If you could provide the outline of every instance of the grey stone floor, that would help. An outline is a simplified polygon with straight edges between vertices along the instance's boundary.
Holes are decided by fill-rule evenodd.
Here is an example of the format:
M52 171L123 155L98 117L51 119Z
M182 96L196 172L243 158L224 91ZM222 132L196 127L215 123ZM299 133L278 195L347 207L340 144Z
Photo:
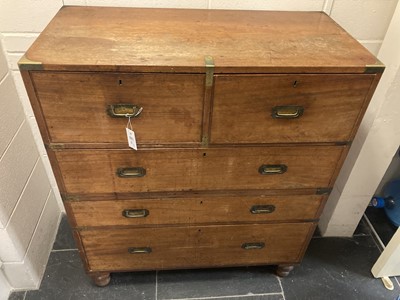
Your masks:
M385 246L388 244L392 237L395 233L397 229L389 220L385 213L384 209L379 209L372 207L368 207L365 212L366 215L377 233L378 234L381 241Z
M396 300L400 293L399 282L394 277L395 289L392 291L386 290L380 280L372 277L370 270L379 255L380 251L371 235L369 228L362 222L353 238L323 238L315 236L312 240L301 265L296 267L288 277L282 278L275 276L271 267L231 268L173 271L123 273L113 273L110 285L103 288L93 286L89 279L85 274L68 225L65 219L61 223L40 289L35 291L21 292L12 293L9 300L29 300L38 299L42 300L109 299L155 300L168 299L214 300L218 299L229 300L248 300L341 299L383 299Z

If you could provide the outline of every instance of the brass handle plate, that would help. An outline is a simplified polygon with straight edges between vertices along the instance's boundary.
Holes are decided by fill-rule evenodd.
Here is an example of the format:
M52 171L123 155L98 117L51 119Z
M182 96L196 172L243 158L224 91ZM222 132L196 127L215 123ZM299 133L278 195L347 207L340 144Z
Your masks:
M242 244L242 248L246 250L250 250L261 249L265 247L265 243L263 242L257 242L253 243L246 243Z
M258 170L258 172L262 175L269 175L282 174L286 172L288 168L287 166L283 164L278 164L280 165L261 165Z
M302 106L289 105L287 106L276 106L272 108L272 117L275 118L290 119L294 119L299 117L303 115L304 109Z
M149 247L131 247L127 249L130 254L148 254L152 252L152 249Z
M273 205L255 205L250 208L250 212L253 214L266 214L271 213L275 211L275 206Z
M117 173L118 177L125 178L142 177L146 175L146 171L144 168L140 167L130 167L128 168L119 168L117 169Z
M110 117L117 118L125 118L129 117L133 118L139 116L143 109L142 107L132 104L110 104L112 105L108 105L107 113L108 113Z
M149 215L149 211L146 209L125 209L127 210L123 210L122 215L127 218L143 218L148 216Z

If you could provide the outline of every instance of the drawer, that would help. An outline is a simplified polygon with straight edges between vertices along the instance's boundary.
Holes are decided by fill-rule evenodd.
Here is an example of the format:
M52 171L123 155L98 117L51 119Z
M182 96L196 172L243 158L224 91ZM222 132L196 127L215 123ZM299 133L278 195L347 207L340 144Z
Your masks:
M46 120L51 142L74 143L127 143L125 128L128 120L124 115L127 111L132 113L132 109L124 109L116 104L128 104L144 108L138 117L131 118L132 127L136 134L138 144L155 144L196 143L200 142L203 104L204 84L204 75L176 74L145 74L89 73L34 72L32 76L39 102ZM122 114L122 117L110 117L111 111L115 114ZM109 105L115 105L112 111Z
M76 222L76 227L88 227L122 225L135 225L139 226L148 225L184 224L228 223L251 222L287 221L314 219L319 217L320 208L326 197L315 195L287 195L285 196L207 196L188 198L168 198L103 201L82 201L64 202L68 211L72 212Z
M311 234L315 227L315 223L297 223L285 224L257 225L238 225L144 228L95 230L87 230L79 231L80 237L87 256L90 271L114 270L112 271L184 268L230 266L264 264L296 263L300 261Z
M147 150L71 150L55 151L65 188L63 192L71 194L108 193L125 193L148 192L202 190L226 190L320 188L329 186L338 163L345 146L299 146L297 147L259 147L196 149L181 149Z
M248 76L244 75L236 76L216 76L213 105L211 135L211 143L276 143L299 142L334 142L351 140L354 134L355 126L360 116L360 112L366 103L366 97L375 75L297 75L293 75Z

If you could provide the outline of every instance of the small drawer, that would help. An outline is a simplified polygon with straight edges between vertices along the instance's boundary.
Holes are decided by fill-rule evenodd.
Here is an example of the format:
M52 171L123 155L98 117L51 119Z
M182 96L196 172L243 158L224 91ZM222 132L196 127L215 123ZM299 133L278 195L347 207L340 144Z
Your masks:
M50 142L57 143L127 143L125 128L128 121L127 114L132 116L131 122L138 144L173 144L200 143L204 87L204 75L178 74L138 74L116 73L75 73L53 72L32 72L32 77L43 114L45 115L47 127L50 137Z
M66 150L54 152L61 172L66 194L115 193L129 193L148 192L220 190L241 190L317 188L329 186L345 146L299 146L297 147L252 147L197 149L167 149L134 151L130 150Z
M103 201L64 201L68 211L72 212L76 222L77 227L89 227L123 225L135 225L139 226L150 225L183 224L227 223L252 222L287 221L294 221L315 219L319 217L320 208L326 197L317 195L283 195L278 196L207 196L188 198L168 198Z
M211 127L211 143L219 144L230 143L265 143L310 142L334 142L351 140L355 133L354 129L366 100L367 93L375 75L295 75L252 75L246 76L222 75L216 76Z
M159 269L231 266L266 264L298 263L302 258L304 250L315 227L315 223L280 223L282 224L259 225L231 225L209 226L170 227L119 229L87 230L78 231L87 256L89 271L101 271L150 270Z

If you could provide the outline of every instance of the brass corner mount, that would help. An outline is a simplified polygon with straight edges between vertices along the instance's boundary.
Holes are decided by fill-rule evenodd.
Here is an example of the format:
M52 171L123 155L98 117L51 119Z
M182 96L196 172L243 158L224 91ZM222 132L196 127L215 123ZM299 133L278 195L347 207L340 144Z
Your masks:
M42 70L42 62L34 61L31 60L25 55L24 54L18 62L18 65L20 70Z

